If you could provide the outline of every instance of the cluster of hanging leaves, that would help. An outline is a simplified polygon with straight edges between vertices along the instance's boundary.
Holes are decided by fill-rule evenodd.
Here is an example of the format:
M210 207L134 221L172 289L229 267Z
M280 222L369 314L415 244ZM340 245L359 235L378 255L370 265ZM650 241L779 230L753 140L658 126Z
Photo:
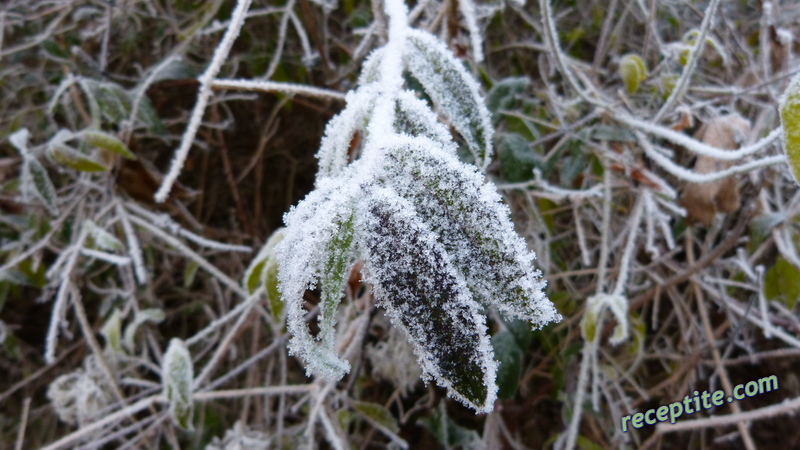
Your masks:
M306 361L308 373L336 381L349 371L349 363L335 352L335 317L354 259L364 259L363 278L373 286L376 302L412 344L426 382L431 380L448 389L448 394L479 412L490 412L497 395L497 367L482 308L494 306L507 318L524 320L536 329L561 318L543 293L544 284L523 239L515 233L508 208L482 173L491 158L493 127L478 85L451 52L434 35L407 28L399 59L384 47L375 51L365 63L358 88L347 95L347 107L329 122L318 155L320 166L315 189L286 215L282 241L274 244L281 297L286 305L288 327L293 335L289 350ZM393 60L403 65L397 69L419 82L423 91L464 140L476 165L460 162L452 136L428 104L416 92L382 82L381 73ZM304 292L319 287L319 333L313 337L305 321ZM351 162L351 145L357 135L363 136L360 157ZM245 278L251 289L258 285L255 271ZM262 271L270 266L265 250Z

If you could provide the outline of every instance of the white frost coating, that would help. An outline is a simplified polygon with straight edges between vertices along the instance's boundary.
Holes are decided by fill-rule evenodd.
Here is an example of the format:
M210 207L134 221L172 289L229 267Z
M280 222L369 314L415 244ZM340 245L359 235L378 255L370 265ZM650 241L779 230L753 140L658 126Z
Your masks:
M403 330L412 344L426 381L435 379L438 385L448 389L448 395L475 409L479 413L491 412L497 394L496 375L497 366L480 307L472 298L464 280L433 233L415 212L412 204L387 188L374 188L360 203L356 214L357 245L366 253L365 280L373 285L377 304L386 309L386 315L394 325ZM477 391L461 392L455 389L456 383L461 390L464 384ZM478 388L469 382L482 384ZM482 378L478 380L468 378L469 376Z
M345 109L328 123L325 130L325 134L321 142L320 149L316 155L319 161L319 169L318 178L330 177L338 174L348 163L348 154L353 137L357 131L363 131L365 121L370 116L375 105L376 98L379 92L376 85L370 84L348 93L346 97L347 105Z
M459 0L458 2L459 9L464 17L470 36L471 43L473 50L473 56L475 63L479 63L484 60L482 34L477 21L475 6L472 0Z
M168 173L164 177L161 185L154 197L157 202L162 203L166 200L183 167L199 127L210 96L212 83L228 55L234 41L238 36L252 0L237 0L236 6L232 13L231 23L215 51L211 62L206 70L198 79L200 83L197 100L188 125L182 137L181 143L175 154Z
M665 127L639 120L629 116L617 115L616 119L632 127L637 128L645 132L665 139L682 146L696 154L706 156L720 160L733 161L738 160L764 149L777 141L780 137L783 130L779 127L770 132L766 137L751 145L743 147L737 150L729 150L717 148Z
M334 341L329 334L320 344L312 337L304 319L303 297L306 290L316 287L323 271L328 247L340 227L340 223L352 214L354 197L357 193L358 183L349 179L353 168L364 164L355 164L337 178L325 178L318 180L318 187L284 216L286 227L283 240L274 247L279 263L279 290L287 308L287 324L293 336L289 344L290 353L302 357L308 364L307 375L315 374L330 380L337 380L350 370L349 363L339 358L334 349ZM326 322L332 331L335 322L334 316L325 317L320 312L319 319L321 324Z
M617 324L611 337L608 342L616 345L627 339L629 332L629 327L627 313L628 305L628 301L624 296L615 294L598 294L587 299L587 306L581 321L583 338L588 342L592 342L598 337L599 327L597 327L598 320L603 309L608 308L616 318ZM587 335L587 333L593 333L593 335Z
M315 190L285 215L284 239L274 247L278 266L278 287L286 307L288 327L293 336L289 344L290 352L307 362L307 374L337 380L350 370L350 365L335 352L335 316L354 257L365 259L363 275L373 285L377 304L384 307L391 322L404 331L413 346L426 382L434 379L454 397L483 414L492 410L498 389L495 380L497 369L481 306L494 306L504 315L529 321L534 328L562 319L544 293L544 282L533 264L535 256L514 230L508 207L504 205L493 184L485 180L481 172L490 163L493 128L477 83L448 49L433 36L407 27L406 6L399 0L384 2L390 25L388 45L374 52L365 63L357 90L346 95L347 107L328 124L318 155L320 166ZM404 62L468 144L480 168L459 161L450 131L413 91L403 90ZM305 322L304 292L317 288L320 292L318 336L313 337ZM350 147L356 132L365 134L360 158L348 165Z
M183 428L192 429L193 403L192 397L194 376L193 373L193 364L190 353L182 340L173 337L163 358L161 372L164 396L169 402L170 414L174 422Z
M397 94L397 108L394 127L397 132L402 134L404 133L413 136L420 135L431 139L444 146L446 150L456 155L456 147L452 140L452 136L445 126L441 123L425 101L421 100L411 91L404 90Z
M405 55L408 68L423 86L425 91L439 108L448 118L467 143L476 160L476 165L484 172L492 156L492 140L493 130L490 114L486 106L477 83L443 43L431 34L413 29L408 31L408 38Z
M502 201L493 184L484 180L483 176L472 166L460 162L452 153L445 151L435 142L427 139L399 136L386 144L392 146L392 153L387 159L386 173L391 175L391 185L401 196L412 201L417 211L436 234L467 280L469 288L478 301L486 305L494 304L505 315L530 322L537 328L560 318L552 304L544 295L544 285L533 265L535 254L529 252L523 239L517 235L509 218L510 211Z

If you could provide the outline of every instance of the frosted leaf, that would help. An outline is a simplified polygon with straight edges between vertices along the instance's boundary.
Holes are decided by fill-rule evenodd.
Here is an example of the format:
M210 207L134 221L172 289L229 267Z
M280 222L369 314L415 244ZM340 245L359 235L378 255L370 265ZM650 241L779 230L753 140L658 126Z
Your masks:
M365 86L347 94L347 106L341 113L333 118L326 127L325 134L322 140L320 149L317 154L319 162L319 170L318 177L328 177L338 175L348 162L348 153L353 138L356 132L364 129L365 122L371 113L378 92L376 86Z
M347 183L349 174L344 174L334 179L326 178L318 180L318 187L284 217L286 227L283 240L276 245L275 249L278 260L278 286L287 309L287 325L293 336L289 344L290 353L302 357L308 364L307 372L332 380L340 379L349 369L349 363L339 358L334 351L334 339L335 311L341 298L344 279L342 271L349 270L349 261L351 254L353 201L359 184L353 182ZM304 318L303 298L306 290L315 288L320 280L323 291L318 319L322 331L317 339L312 337Z
M435 379L437 384L448 389L448 395L481 412L491 411L496 397L497 387L495 383L496 364L486 331L485 318L479 311L480 307L472 298L464 280L453 266L443 246L436 241L436 236L415 213L412 205L386 188L374 188L370 195L360 202L356 222L359 245L366 254L365 279L373 285L376 303L385 309L387 317L405 332L414 349L426 380Z
M431 34L410 28L407 36L406 61L413 76L419 80L425 91L463 137L475 158L476 164L482 171L487 167L492 155L492 139L493 131L490 114L484 103L477 83L445 45Z
M607 308L611 311L617 321L617 325L614 330L609 342L615 345L620 343L629 337L629 323L627 315L628 304L628 300L624 297L620 295L608 294L598 294L587 299L587 303L586 310L581 320L581 327L583 339L589 342L595 341L597 334L597 328L598 320L602 311Z
M164 395L168 402L170 414L174 423L184 429L193 429L192 421L193 413L193 401L192 397L194 376L193 371L193 363L188 349L182 340L173 337L163 358L161 372Z
M121 241L112 234L98 226L92 221L88 219L84 221L84 226L95 247L100 249L109 251L114 250L122 250L124 246Z
M134 351L134 338L139 327L147 322L158 323L162 322L165 318L165 314L163 310L154 308L149 309L144 309L137 312L132 323L129 324L125 329L122 343L126 350L131 353Z
M54 215L58 215L57 198L55 189L45 169L28 148L28 141L31 134L27 129L23 128L11 134L8 138L9 142L16 148L22 157L22 162L20 178L20 188L23 198L27 198L31 194L44 203L50 213Z
M379 81L380 75L380 67L383 60L383 56L386 48L382 47L373 51L364 61L362 70L359 77L358 84L362 86Z
M110 389L104 375L100 370L95 356L91 355L84 360L84 367L67 374L58 377L48 386L47 397L60 420L71 425L81 425L97 418L98 414L110 404L112 400Z
M561 319L552 304L543 294L544 285L533 265L535 255L528 251L524 240L517 235L509 218L510 213L491 182L485 182L483 176L472 166L461 162L435 142L421 138L398 139L385 170L389 174L392 185L400 195L409 200L435 233L439 235L440 241L455 263L461 270L474 297L485 305L495 304L500 312L510 317L527 321L538 327Z
M131 151L125 144L114 136L98 130L85 130L77 136L89 144L107 151L121 156L127 159L135 160L136 156Z
M403 133L412 136L423 136L433 140L445 146L448 150L454 154L456 153L456 147L452 141L452 136L445 126L439 122L435 114L431 111L426 102L416 97L415 93L405 90L398 93L395 113L394 128L398 133Z

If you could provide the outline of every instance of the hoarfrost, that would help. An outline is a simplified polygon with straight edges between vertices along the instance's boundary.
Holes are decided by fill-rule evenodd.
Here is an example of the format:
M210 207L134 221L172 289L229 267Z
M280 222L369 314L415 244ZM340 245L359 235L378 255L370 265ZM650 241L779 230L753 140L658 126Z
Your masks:
M384 308L389 319L411 342L425 381L435 380L448 394L481 413L491 411L497 394L495 362L482 308L493 306L506 316L526 320L536 329L561 318L543 292L544 284L533 264L535 257L515 231L495 186L482 176L492 154L492 125L477 83L447 48L432 35L408 28L405 5L399 0L385 2L390 25L388 45L372 53L366 62L356 91L347 94L347 107L329 123L318 154L320 165L315 190L285 215L284 239L273 247L278 261L278 287L287 310L291 353L307 361L307 373L337 381L351 368L335 351L335 317L354 258L364 258L363 276L373 286L376 303ZM415 92L403 89L403 70L409 70L441 112L467 142L478 167L459 161L451 134L427 104ZM318 335L313 337L306 323L305 291L318 288L320 293ZM351 147L357 132L365 136L361 156L352 163Z

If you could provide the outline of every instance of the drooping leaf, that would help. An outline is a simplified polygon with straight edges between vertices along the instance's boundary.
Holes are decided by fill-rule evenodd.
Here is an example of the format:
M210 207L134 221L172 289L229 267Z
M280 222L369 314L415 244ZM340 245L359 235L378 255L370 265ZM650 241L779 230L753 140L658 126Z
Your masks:
M63 165L78 171L91 173L108 171L110 169L99 162L92 159L78 151L68 146L61 144L51 145L48 151L48 155L57 162Z
M325 249L324 264L321 270L319 284L321 296L319 322L320 320L320 338L322 345L332 351L335 343L335 316L343 294L344 284L350 272L353 254L354 218L355 211L351 210L349 215L345 214L337 217L334 221L335 231Z
M476 164L481 170L485 170L492 156L492 140L493 130L490 113L486 107L478 85L475 80L442 42L432 35L418 30L410 29L407 36L406 59L410 71L421 83L425 91L463 137L475 158Z
M319 161L318 179L338 175L347 164L349 159L349 152L355 133L364 128L364 124L373 109L378 91L376 86L366 86L347 94L347 107L327 124L317 157Z
M182 340L173 337L162 360L162 383L165 396L169 404L170 415L174 423L180 427L189 430L193 429L192 421L194 404L192 398L194 377L193 372L193 363L188 349Z
M423 138L414 138L398 144L392 153L395 163L386 165L385 169L392 177L393 186L401 196L409 200L434 233L440 236L441 242L454 264L461 269L473 296L484 305L494 305L505 315L530 322L535 328L558 319L558 314L543 293L544 285L533 265L535 255L527 250L525 242L517 235L509 218L510 213L491 183L485 182L482 175L472 166L462 163L434 142ZM398 182L410 176L413 182Z
M779 104L781 121L783 128L783 139L785 151L788 159L788 164L796 182L800 185L800 75L796 75L792 80L780 100Z
M136 159L136 157L125 144L114 136L98 130L85 130L78 135L78 136L87 143L106 151L122 156L127 159Z
M496 364L486 331L485 318L480 312L480 307L472 298L463 279L454 268L443 246L436 241L436 235L415 213L412 205L386 188L373 187L371 193L359 205L356 226L361 246L366 252L365 277L374 287L376 303L385 308L387 317L405 332L414 349L426 380L435 379L437 384L448 389L448 395L481 412L490 411L496 398Z
M336 381L349 371L349 363L338 356L334 350L330 336L318 336L324 340L321 344L312 336L305 321L304 294L307 289L313 289L329 270L326 266L329 262L337 263L339 256L331 257L328 252L333 248L344 253L344 248L334 243L347 241L347 231L343 225L348 221L352 214L358 186L350 183L342 183L340 178L334 179L324 178L318 181L318 187L287 214L284 219L286 226L283 239L275 247L278 263L278 285L287 313L287 326L293 336L289 343L290 353L304 359L308 365L307 375L315 374ZM329 302L328 306L321 306L319 319L321 329L333 329L335 318ZM352 172L355 165L350 165L345 172ZM346 173L338 177L348 177Z

